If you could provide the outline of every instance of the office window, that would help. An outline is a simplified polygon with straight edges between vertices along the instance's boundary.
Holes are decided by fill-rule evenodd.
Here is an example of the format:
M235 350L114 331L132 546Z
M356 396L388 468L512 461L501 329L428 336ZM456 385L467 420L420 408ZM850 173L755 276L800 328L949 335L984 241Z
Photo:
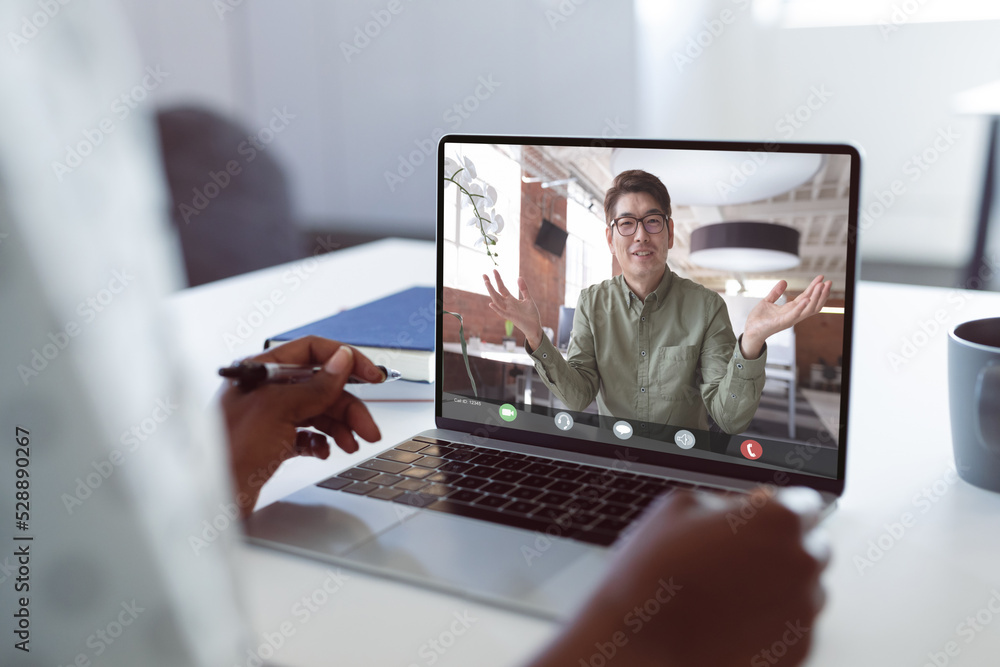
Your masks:
M590 210L570 198L567 203L567 226L565 304L572 307L576 306L580 292L583 288L612 277L612 257L608 248L605 231L606 225L603 216L603 210L596 206Z
M754 12L756 17L764 23L775 23L788 28L863 25L881 26L889 32L907 23L963 21L1000 19L1000 4L993 0L950 0L946 2L934 2L930 0L754 0Z
M478 227L466 224L475 218L475 212L469 198L454 184L446 184L444 207L444 286L480 294L487 295L481 274L490 274L495 267L499 270L509 288L516 289L516 281L519 271L519 244L521 193L521 167L516 155L511 155L492 145L461 144L450 157L461 163L463 158L470 158L476 167L477 182L489 184L498 192L494 208L504 218L504 227L498 234L498 243L490 248L497 256L497 265L489 258L483 245L475 245L481 234ZM477 208L482 200L477 198Z

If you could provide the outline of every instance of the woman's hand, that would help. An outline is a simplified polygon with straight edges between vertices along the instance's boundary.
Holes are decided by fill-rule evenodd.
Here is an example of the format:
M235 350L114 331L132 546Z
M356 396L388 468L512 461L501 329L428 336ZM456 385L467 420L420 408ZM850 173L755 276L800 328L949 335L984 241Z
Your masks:
M262 486L274 473L282 461L297 455L327 458L330 452L327 435L331 436L342 450L351 454L359 449L355 434L369 442L376 442L382 435L363 402L343 389L350 375L369 382L381 382L384 378L383 372L366 357L339 342L312 336L288 342L249 360L255 361L324 366L308 380L290 384L265 384L249 391L233 386L227 387L221 398L229 439L232 468L242 515L246 517L252 512ZM322 433L298 429L311 426Z

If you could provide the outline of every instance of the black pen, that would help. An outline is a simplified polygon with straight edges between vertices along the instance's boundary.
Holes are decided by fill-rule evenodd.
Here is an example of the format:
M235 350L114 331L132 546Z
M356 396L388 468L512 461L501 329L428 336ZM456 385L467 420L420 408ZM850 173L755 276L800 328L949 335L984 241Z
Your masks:
M219 369L219 376L234 380L237 385L244 389L252 389L262 384L269 383L292 383L308 379L318 372L322 370L323 366L287 364L268 362L252 362L244 361ZM376 366L385 375L381 383L401 379L401 372L380 365ZM366 381L352 375L348 380L348 384L366 383Z

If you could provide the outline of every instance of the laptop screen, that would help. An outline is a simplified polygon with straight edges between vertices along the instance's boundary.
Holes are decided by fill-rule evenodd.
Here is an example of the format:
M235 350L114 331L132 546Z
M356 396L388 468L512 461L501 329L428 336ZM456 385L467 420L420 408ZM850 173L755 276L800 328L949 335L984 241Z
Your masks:
M843 480L860 157L854 148L841 145L452 136L440 140L438 207L439 298L437 412L439 424L478 434L597 454L626 450L638 460L757 479L789 478Z

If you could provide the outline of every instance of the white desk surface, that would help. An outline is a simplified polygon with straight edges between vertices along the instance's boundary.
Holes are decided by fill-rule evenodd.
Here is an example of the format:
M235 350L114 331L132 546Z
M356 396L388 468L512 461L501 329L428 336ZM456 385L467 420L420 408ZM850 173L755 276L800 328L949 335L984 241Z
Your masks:
M830 599L816 626L809 666L932 665L930 654L953 665L997 665L1000 657L1000 496L950 479L954 468L949 431L946 368L947 327L966 320L1000 314L1000 294L863 282L858 289L846 492L837 511L825 522L835 553L824 579ZM292 612L294 604L321 588L330 568L321 563L247 545L240 552L249 615L257 644L288 620L295 631L269 662L281 666L356 665L513 665L522 663L552 635L556 626L467 601L345 570L349 577L337 592L307 615ZM273 268L183 292L171 299L194 367L206 372L202 396L207 403L218 386L213 369L261 349L266 336L413 285L434 283L435 261L432 243L389 240L337 252L324 258ZM350 456L338 451L326 462L302 459L286 462L262 493L262 505L356 463L375 448ZM388 446L434 424L432 403L384 403L371 406ZM242 343L230 350L223 338L273 290L281 290L286 300ZM473 623L460 637L450 634L455 615L467 612ZM906 514L913 519L897 538L888 529ZM429 643L438 639L451 646L438 654ZM901 353L906 340L914 344L911 359ZM296 286L295 269L309 277ZM867 552L880 541L885 553ZM935 315L945 324L932 332ZM857 559L878 557L867 567ZM906 360L894 366L893 353Z

